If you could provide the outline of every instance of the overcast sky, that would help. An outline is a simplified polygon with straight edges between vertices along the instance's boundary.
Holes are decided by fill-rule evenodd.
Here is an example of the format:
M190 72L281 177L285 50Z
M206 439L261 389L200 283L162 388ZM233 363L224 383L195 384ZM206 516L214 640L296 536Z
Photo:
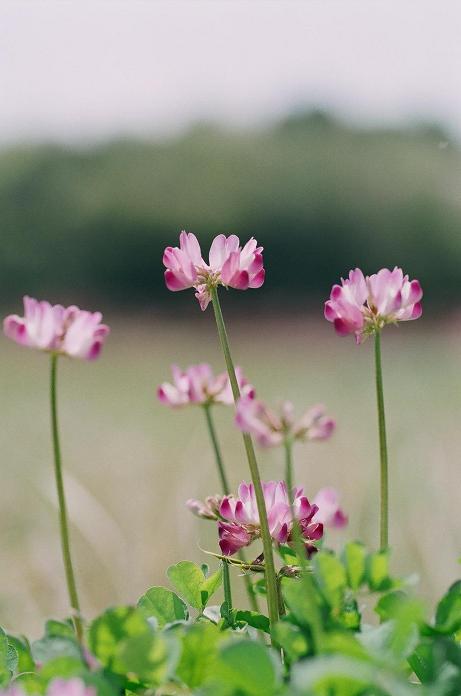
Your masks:
M0 142L30 139L91 140L123 134L156 135L171 132L203 117L241 126L271 120L300 105L329 107L348 117L367 122L396 122L416 117L440 119L461 136L461 0L24 0L0 0Z

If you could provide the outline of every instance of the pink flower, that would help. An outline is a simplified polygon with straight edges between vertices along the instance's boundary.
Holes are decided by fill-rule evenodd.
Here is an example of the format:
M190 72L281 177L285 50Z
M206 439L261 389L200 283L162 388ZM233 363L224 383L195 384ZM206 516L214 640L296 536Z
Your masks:
M4 332L6 336L21 345L51 352L61 353L72 357L90 360L97 358L100 353L104 342L110 330L108 326L101 324L102 314L98 312L93 313L82 310L75 306L65 308L60 305L52 305L45 301L40 301L24 296L24 318L17 315L9 315L4 320Z
M82 679L75 677L67 680L63 679L53 679L48 686L46 693L46 696L96 696L96 689L91 686L87 686Z
M365 277L360 269L350 270L348 280L341 279L341 285L334 285L331 291L330 298L325 304L324 313L326 319L334 324L336 332L342 336L355 333L357 343L363 342L367 335L374 333L387 324L416 319L420 317L422 313L421 301L423 294L419 281L415 280L409 281L408 275L403 276L403 271L396 266L392 272L386 268L381 269L378 273Z
M204 502L196 499L189 499L186 501L186 505L193 514L204 519L217 520L219 517L219 511L222 500L222 496L217 495L213 496L208 496Z
M0 696L26 696L26 694L23 689L19 686L17 684L13 683L4 689L0 689Z
M330 437L335 427L335 420L325 415L325 407L321 405L312 406L299 420L294 418L294 408L292 402L284 402L278 412L271 411L262 401L247 398L244 394L237 404L235 423L239 429L254 436L257 442L264 447L272 447L282 444L285 438L296 440L323 440Z
M339 506L339 495L335 489L331 488L322 488L314 498L314 503L318 509L314 517L314 522L319 522L328 527L341 528L347 525L348 521L348 518Z
M261 535L260 524L253 484L242 482L239 487L237 499L232 495L223 497L219 510L220 519L218 523L219 542L221 550L224 555L233 555L241 548L250 544ZM262 483L270 533L275 544L288 544L292 542L293 519L291 513L290 502L284 481L271 481ZM311 505L303 493L302 488L294 488L294 516L299 524L307 552L311 553L316 550L313 542L320 539L323 534L323 525L313 520L318 509L316 505Z
M233 404L233 397L230 383L227 373L222 373L214 377L210 364L204 364L193 365L183 371L176 365L172 366L173 383L163 382L157 390L158 399L164 404L174 408L192 404L202 404L217 403L228 405ZM241 393L250 398L254 397L254 389L243 375L241 369L237 366L236 371L237 379Z
M210 288L222 285L242 290L261 287L264 281L265 273L263 265L262 247L258 247L255 239L251 238L242 249L238 237L234 235L227 237L221 234L214 239L211 245L209 255L209 264L204 261L199 243L194 234L183 231L180 235L180 247L167 247L164 252L163 261L166 268L165 275L165 282L169 290L178 291L194 287L202 310L206 309L211 299Z

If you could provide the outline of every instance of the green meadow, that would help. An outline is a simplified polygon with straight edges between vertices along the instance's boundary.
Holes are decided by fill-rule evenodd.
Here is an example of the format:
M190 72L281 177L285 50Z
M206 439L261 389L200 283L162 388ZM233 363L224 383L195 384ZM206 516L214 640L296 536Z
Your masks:
M90 618L109 604L132 602L150 585L166 583L165 568L183 558L201 562L207 559L199 548L218 551L215 524L194 518L183 505L186 499L220 491L202 413L199 406L173 412L156 401L156 386L169 377L169 365L209 361L217 371L224 368L210 311L202 315L191 296L190 317L184 322L153 313L122 318L106 316L113 329L100 360L92 364L61 359L59 382L62 444L76 568L84 612ZM461 323L455 318L441 322L429 312L420 321L386 329L382 338L391 477L391 537L394 570L399 574L417 574L423 596L433 602L459 574L457 560L461 554L461 531L458 523L461 470ZM330 441L296 446L296 480L312 496L325 485L338 487L351 522L344 532L328 531L327 543L337 549L345 539L359 537L370 546L378 546L378 457L372 343L357 347L352 339L336 338L331 326L321 320L321 307L316 317L301 313L288 317L258 315L228 322L234 356L263 399L273 403L287 398L294 402L298 411L322 401L337 420L337 431ZM59 542L49 425L48 356L0 340L2 489L1 528L2 587L0 613L2 625L38 636L44 615L63 617L68 611ZM215 413L229 475L234 485L248 476L240 434L233 428L231 408L216 408ZM257 450L263 478L283 478L282 452Z

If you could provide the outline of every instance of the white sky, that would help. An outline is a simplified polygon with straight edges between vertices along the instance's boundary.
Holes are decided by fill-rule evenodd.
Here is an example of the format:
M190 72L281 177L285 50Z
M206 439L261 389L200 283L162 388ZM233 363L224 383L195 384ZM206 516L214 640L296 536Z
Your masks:
M271 120L297 106L329 106L348 117L374 122L392 122L413 118L439 118L461 136L461 0L0 0L0 142L28 139L90 140L122 134L155 135L172 132L202 117L237 125L252 125L262 120Z

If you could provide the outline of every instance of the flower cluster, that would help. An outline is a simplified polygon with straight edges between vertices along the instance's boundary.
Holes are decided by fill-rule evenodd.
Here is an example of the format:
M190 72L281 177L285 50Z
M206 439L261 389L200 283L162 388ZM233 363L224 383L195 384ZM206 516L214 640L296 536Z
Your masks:
M219 543L223 555L233 555L240 549L250 544L261 535L260 521L253 484L242 482L238 489L238 497L226 496L222 499L219 511L220 519L218 523ZM275 544L283 544L292 542L293 520L288 492L284 481L271 481L262 483L270 534ZM293 493L293 507L294 517L298 524L308 553L315 552L315 542L323 536L323 523L312 521L318 509L315 503L311 505L303 493L302 488L296 488Z
M335 421L326 415L324 405L316 405L307 410L298 420L294 416L294 408L292 403L287 401L282 404L279 413L270 409L261 401L243 396L237 403L236 417L235 421L238 428L244 432L251 434L262 447L272 447L282 444L285 438L293 440L324 440L330 437L335 427Z
M194 499L189 499L186 504L191 512L201 518L218 521L219 543L223 554L232 555L241 548L250 544L260 536L260 525L253 485L242 482L239 487L237 496L211 496L206 498L204 502ZM334 489L328 488L320 489L311 505L301 488L295 488L293 506L295 517L300 527L308 553L315 551L314 542L322 537L324 526L338 528L344 527L349 520L340 507L338 494ZM270 481L263 484L263 489L271 537L276 544L291 543L293 526L290 504L286 484L282 481L278 482Z
M219 512L223 496L216 495L214 496L208 496L204 502L196 499L189 499L186 501L186 505L191 512L197 516L204 519L214 520L215 521L219 519Z
M252 237L242 249L238 236L232 235L228 237L221 234L214 238L209 251L209 263L204 262L199 242L194 234L183 231L180 235L180 247L167 247L164 252L163 261L165 268L165 281L169 290L178 291L190 288L196 288L196 296L202 310L206 309L211 299L210 288L222 285L242 290L261 287L264 282L265 274L262 255L263 247L258 247L256 241Z
M318 507L318 511L315 516L315 521L320 522L327 527L338 528L342 528L346 526L348 522L348 517L340 507L339 502L339 497L338 493L335 489L326 487L328 488L322 488L313 499L313 503Z
M98 357L110 329L107 325L101 323L102 313L82 310L75 306L64 307L60 305L52 305L46 301L41 301L25 296L24 301L24 318L14 314L7 316L4 321L4 332L6 336L21 345L42 350L66 355L71 357L91 360Z
M174 364L172 368L173 383L164 382L159 387L157 391L158 398L163 404L175 408L191 404L205 405L212 403L230 405L234 402L231 386L227 372L214 375L209 364L202 363L190 366L184 371ZM236 372L237 379L241 393L250 399L254 398L255 392L253 387L244 376L241 369L237 367Z
M341 285L334 285L331 291L330 298L325 304L324 313L326 319L334 324L336 332L342 336L354 333L357 343L362 342L366 336L379 330L386 324L417 319L422 315L421 301L423 294L419 280L410 281L400 268L396 267L391 271L386 268L381 269L378 273L365 277L360 269L351 270L347 279L341 279Z

